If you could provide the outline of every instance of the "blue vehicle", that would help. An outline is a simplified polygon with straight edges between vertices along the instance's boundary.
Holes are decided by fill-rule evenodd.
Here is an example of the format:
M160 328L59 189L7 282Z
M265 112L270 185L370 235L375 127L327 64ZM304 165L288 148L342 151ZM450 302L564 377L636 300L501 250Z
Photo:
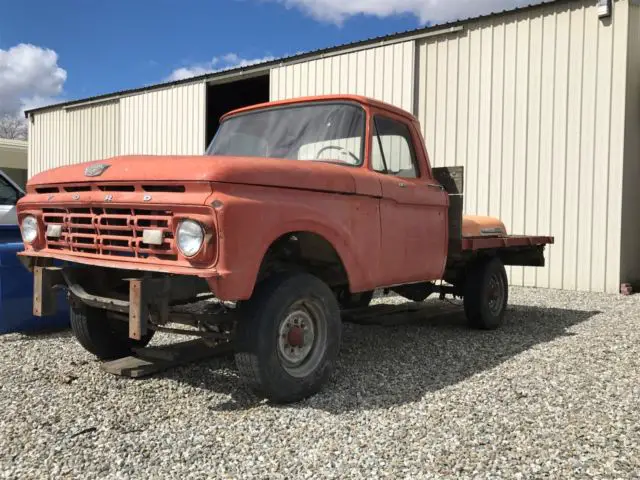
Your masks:
M16 254L24 248L16 216L16 203L24 195L24 191L0 169L0 334L18 332L31 332L55 329L65 328L69 325L68 304L63 291L59 292L58 310L54 316L48 317L35 317L32 312L33 276L20 262Z

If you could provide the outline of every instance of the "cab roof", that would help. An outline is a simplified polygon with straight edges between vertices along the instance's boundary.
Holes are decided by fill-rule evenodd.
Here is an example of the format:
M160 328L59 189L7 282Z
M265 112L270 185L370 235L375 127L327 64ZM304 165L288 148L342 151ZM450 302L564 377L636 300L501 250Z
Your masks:
M229 117L245 113L267 109L291 105L297 105L303 103L328 102L350 102L357 103L365 107L373 107L387 111L403 117L411 121L417 121L416 117L410 113L396 106L365 96L340 94L342 95L333 95L311 96L262 103L234 110L222 116L221 121Z

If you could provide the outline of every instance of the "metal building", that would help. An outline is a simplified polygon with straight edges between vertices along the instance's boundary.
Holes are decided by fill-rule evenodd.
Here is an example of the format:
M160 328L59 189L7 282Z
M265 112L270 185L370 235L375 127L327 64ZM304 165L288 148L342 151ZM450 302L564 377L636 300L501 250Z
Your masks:
M30 120L29 175L57 166L123 154L201 154L217 130L219 117L228 110L263 101L332 93L359 93L391 103L414 113L420 120L433 165L465 165L465 213L501 216L512 233L554 235L557 243L549 249L546 269L510 269L511 284L575 290L617 292L621 283L640 281L640 251L635 244L640 235L640 215L635 214L640 198L640 81L640 0L555 0L544 4L370 40L186 80L56 105L27 112Z

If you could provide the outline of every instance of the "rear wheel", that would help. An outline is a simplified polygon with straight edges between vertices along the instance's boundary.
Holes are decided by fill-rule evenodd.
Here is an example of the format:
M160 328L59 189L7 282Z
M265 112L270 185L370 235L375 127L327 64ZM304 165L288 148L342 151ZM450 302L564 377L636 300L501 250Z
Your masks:
M70 321L72 330L76 338L84 349L101 359L111 359L131 355L133 348L143 348L150 342L155 332L150 329L141 341L129 339L127 322L108 318L107 311L81 305L72 305L70 312Z
M340 348L342 325L337 301L331 289L319 279L307 273L289 273L271 277L257 287L253 297L242 306L242 318L237 325L236 352L236 363L242 380L259 394L277 403L289 403L302 400L318 392L325 384L333 371Z
M464 292L464 309L470 325L474 328L489 330L497 329L502 325L508 301L508 282L506 272L503 264L498 257L486 260L478 261L471 269L466 278Z

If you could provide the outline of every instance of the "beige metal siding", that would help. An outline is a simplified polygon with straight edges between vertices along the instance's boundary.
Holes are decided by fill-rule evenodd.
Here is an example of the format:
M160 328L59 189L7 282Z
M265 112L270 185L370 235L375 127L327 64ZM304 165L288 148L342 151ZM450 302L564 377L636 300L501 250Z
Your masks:
M67 112L63 110L52 110L43 112L35 115L29 119L28 173L30 177L43 171L68 164L68 156L69 152L68 145Z
M623 192L621 272L621 282L630 283L637 289L640 285L640 247L639 243L640 235L640 141L640 5L632 4L629 8L629 61L627 73L627 86L625 158Z
M598 20L595 2L586 0L554 5L470 23L462 33L420 41L418 45L417 92L417 112L432 160L436 166L464 165L466 170L465 213L500 216L513 234L552 234L557 243L548 250L548 265L543 269L510 268L510 279L513 284L567 289L616 292L620 281L621 195L625 114L625 85L628 3L624 0L615 2L613 20Z
M341 94L360 94L396 105L409 111L413 110L414 96L414 88L415 42L405 42L386 46L275 68L271 72L271 100L280 100L312 95Z
M73 164L108 158L117 155L119 150L120 118L119 100L109 102L94 104L67 110L69 155L66 164Z
M206 88L204 83L175 86L165 89L151 91L121 99L120 111L121 115L120 129L120 154L165 154L198 155L203 153L205 148L205 122Z

